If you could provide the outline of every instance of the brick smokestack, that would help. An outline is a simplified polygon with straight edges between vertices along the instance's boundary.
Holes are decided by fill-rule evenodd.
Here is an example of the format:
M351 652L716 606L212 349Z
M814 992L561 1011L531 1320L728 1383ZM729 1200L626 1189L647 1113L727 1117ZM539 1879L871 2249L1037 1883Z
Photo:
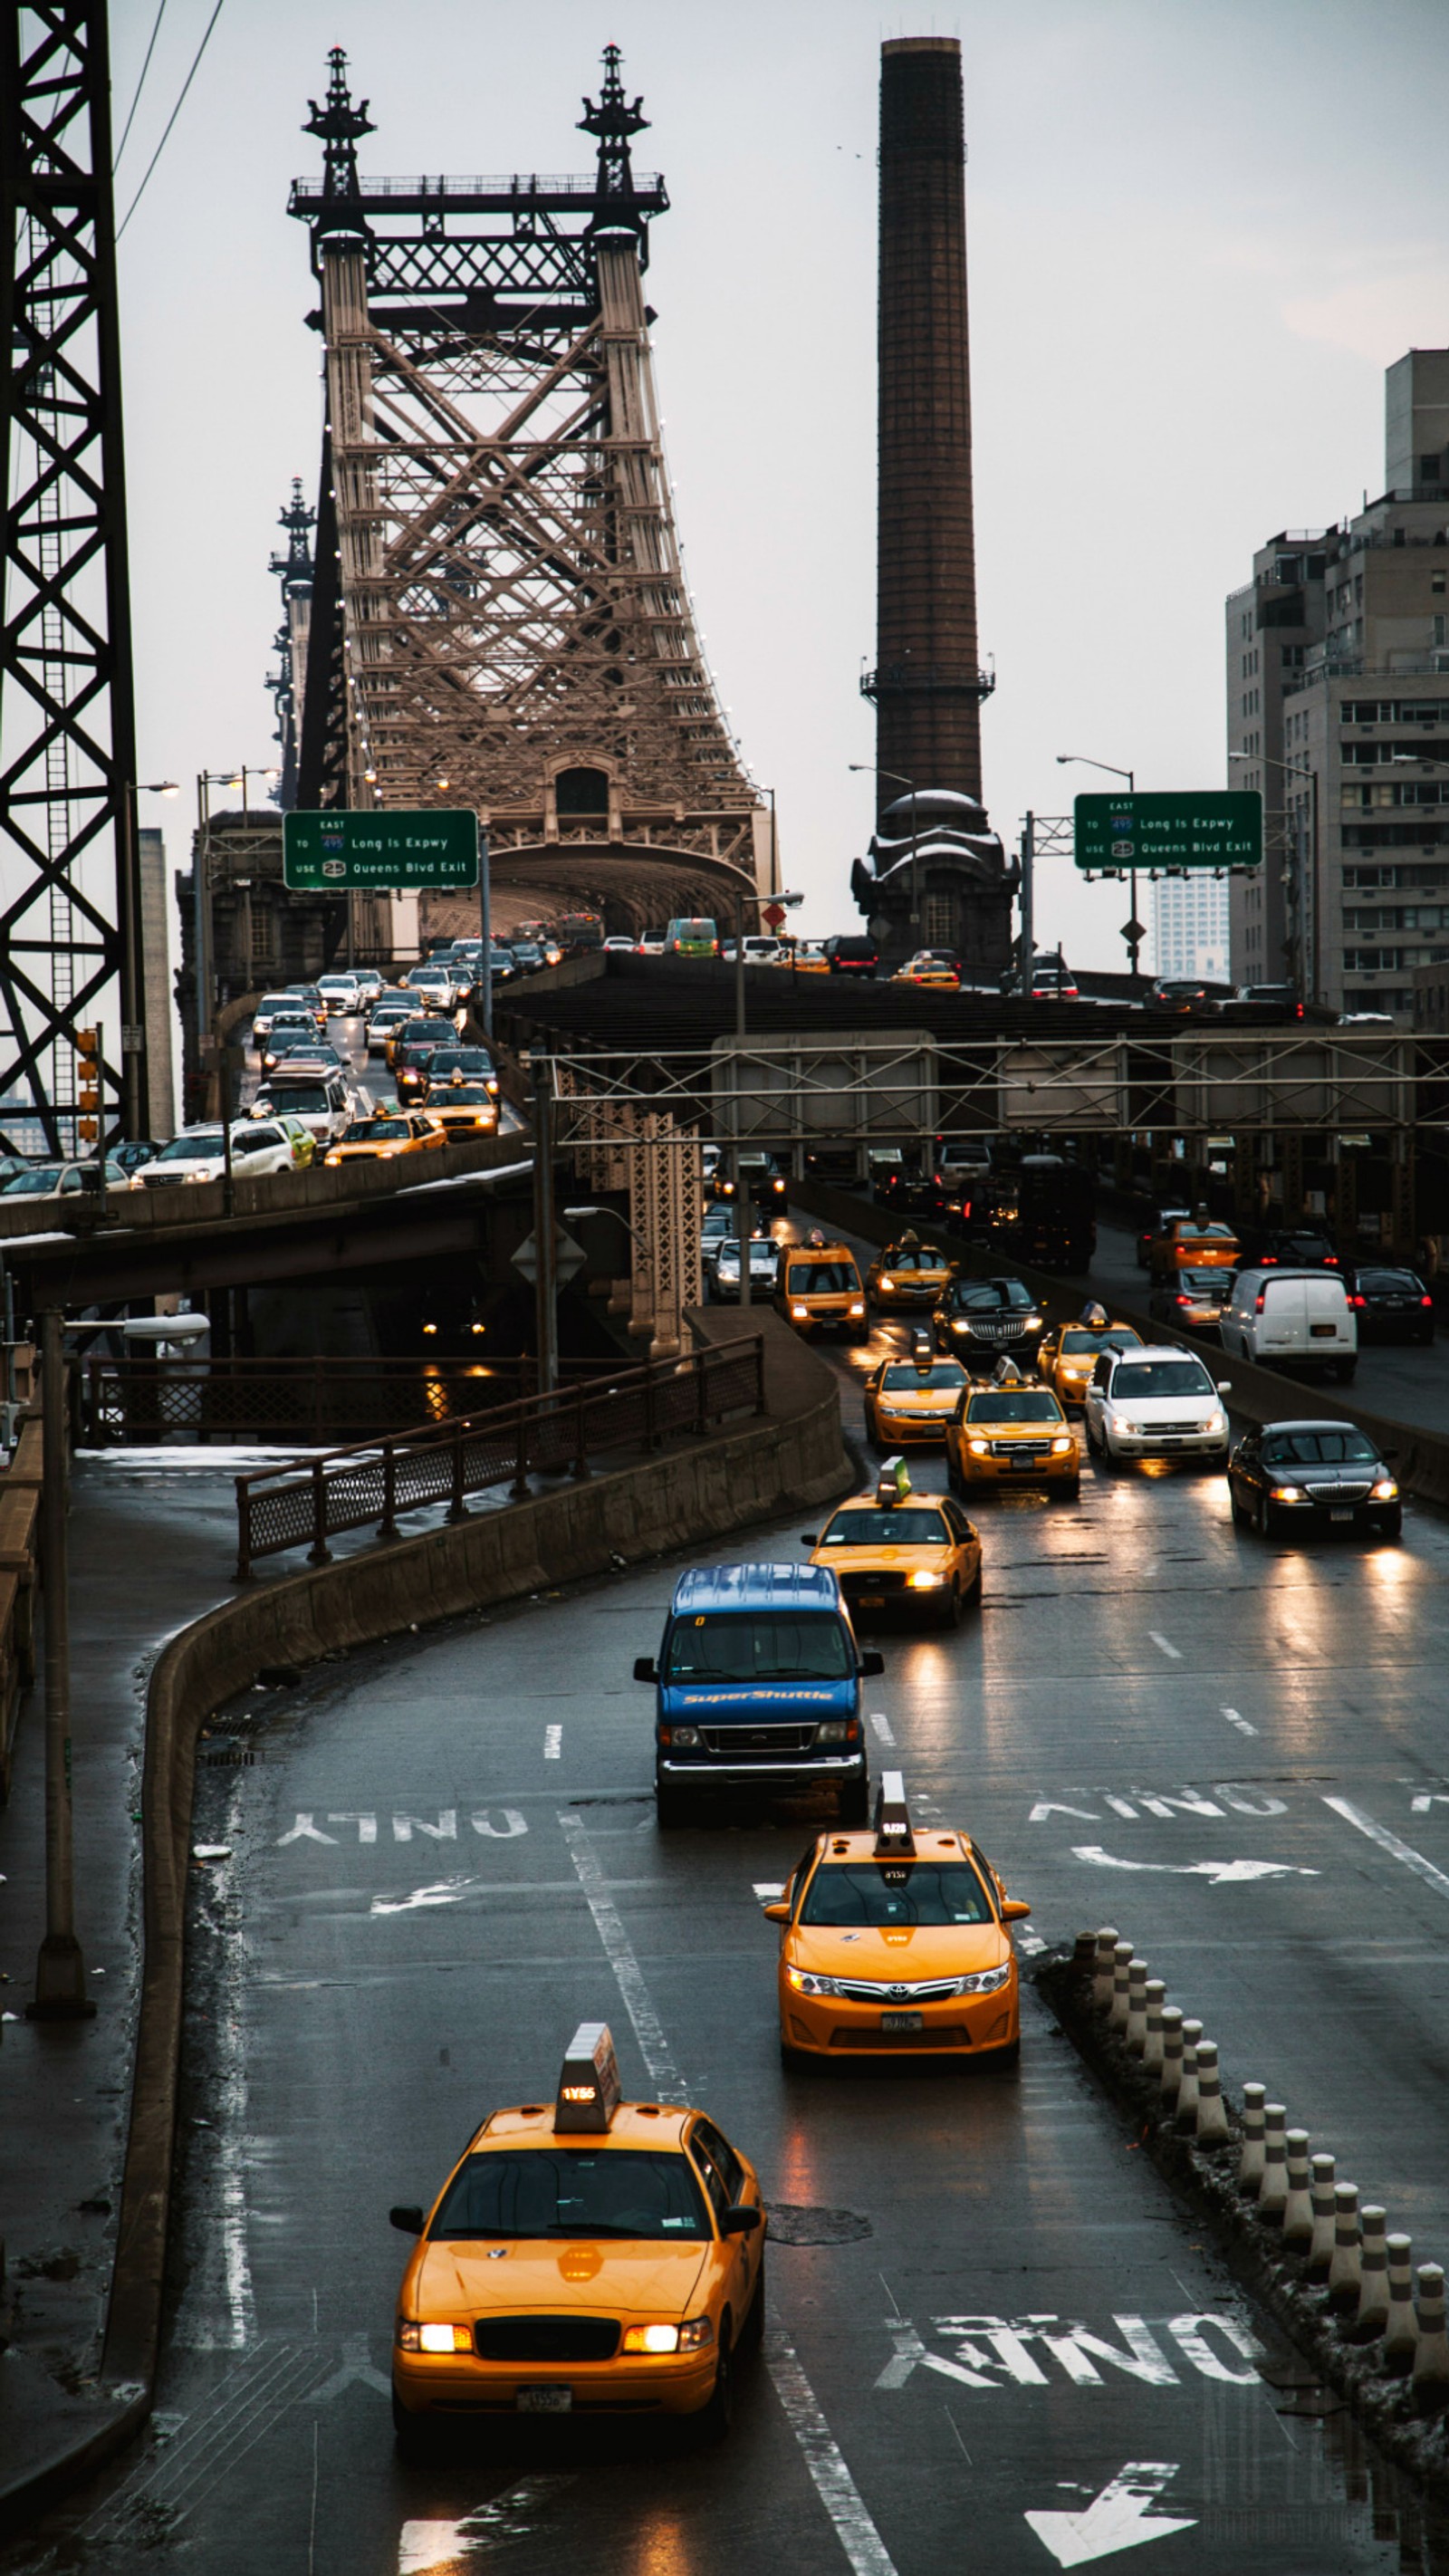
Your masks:
M957 40L929 36L883 43L880 114L878 635L876 680L877 764L926 788L950 789L981 800L979 648L975 590L961 53ZM878 778L878 813L904 792L891 778Z

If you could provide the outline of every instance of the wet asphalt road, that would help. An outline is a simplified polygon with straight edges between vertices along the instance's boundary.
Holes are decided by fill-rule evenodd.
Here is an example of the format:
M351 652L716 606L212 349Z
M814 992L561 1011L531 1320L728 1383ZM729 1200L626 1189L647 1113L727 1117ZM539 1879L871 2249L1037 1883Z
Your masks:
M256 1758L202 1770L196 1837L231 1854L195 1871L182 2234L157 2430L141 2456L14 2560L138 2575L176 2562L227 2576L291 2567L313 2576L453 2576L491 2561L536 2576L581 2559L604 2576L716 2576L778 2567L907 2576L978 2566L1050 2571L1067 2539L1028 2514L1082 2514L1132 2462L1158 2464L1156 2501L1100 2505L1096 2528L1149 2511L1181 2526L1139 2543L1134 2565L1305 2576L1449 2565L1392 2479L1366 2468L1339 2420L1296 2413L1279 2350L1173 2203L1034 1998L1017 2077L890 2068L787 2077L775 2048L772 1933L756 1891L782 1880L816 1819L779 1810L659 1839L650 1807L650 1701L629 1666L655 1647L674 1569L662 1566L330 1668L291 1692L250 1696L208 1748ZM1447 1528L1411 1510L1403 1549L1267 1547L1233 1532L1220 1479L1088 1473L1076 1508L1017 1496L983 1509L985 1604L957 1635L883 1635L887 1676L868 1688L877 1759L900 1763L920 1810L969 1824L1051 1942L1112 1919L1221 2043L1229 2085L1263 2079L1430 2259L1449 2251L1442 2126L1449 1819L1441 1685ZM576 2021L600 2012L616 2030L627 2091L685 2088L756 2158L773 2205L837 2215L793 2225L840 2241L770 2247L771 2334L723 2450L692 2453L647 2432L547 2427L411 2471L394 2459L385 2394L391 2307L406 2248L385 2224L389 2202L428 2196L487 2107L539 2096ZM798 1555L794 1525L721 1553Z

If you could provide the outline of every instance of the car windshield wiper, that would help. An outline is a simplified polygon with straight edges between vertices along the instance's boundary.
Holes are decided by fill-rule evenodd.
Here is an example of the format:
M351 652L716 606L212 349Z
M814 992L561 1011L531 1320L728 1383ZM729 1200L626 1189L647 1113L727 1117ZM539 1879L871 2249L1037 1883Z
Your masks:
M634 2227L608 2222L585 2221L572 2226L559 2222L542 2231L546 2236L592 2237L605 2236L638 2239L646 2232Z

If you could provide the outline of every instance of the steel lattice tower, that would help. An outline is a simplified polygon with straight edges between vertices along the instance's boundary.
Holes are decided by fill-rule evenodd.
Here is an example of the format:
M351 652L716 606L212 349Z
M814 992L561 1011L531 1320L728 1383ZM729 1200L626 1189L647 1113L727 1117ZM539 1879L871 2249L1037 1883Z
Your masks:
M633 172L630 143L647 121L620 85L618 49L606 49L603 88L580 122L599 147L592 176L359 180L355 153L371 119L350 97L343 54L332 53L329 93L306 127L326 146L323 178L294 183L289 209L311 227L326 354L327 408L299 788L300 804L474 805L490 829L496 881L649 907L713 909L705 894L759 881L769 817L737 754L703 657L683 576L659 433L643 286L649 220L668 206L662 181Z
M119 1100L125 1132L144 1134L147 1114L134 787L136 772L122 435L108 55L105 0L43 0L5 10L0 45L0 200L6 237L0 315L14 370L0 429L0 488L5 498L0 685L0 1099L30 1102L52 1152L73 1145L76 1030L94 1020L106 988L119 980L121 1020L102 1092L111 1125Z

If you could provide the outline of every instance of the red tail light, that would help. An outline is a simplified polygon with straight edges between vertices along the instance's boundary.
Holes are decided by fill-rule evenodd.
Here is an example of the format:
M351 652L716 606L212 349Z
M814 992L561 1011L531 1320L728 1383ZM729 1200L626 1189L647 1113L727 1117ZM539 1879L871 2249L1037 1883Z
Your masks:
M1434 1304L1434 1300L1431 1295L1425 1294L1421 1299L1421 1305L1426 1308L1432 1308Z
M1341 1266L1340 1261L1338 1256L1330 1255L1324 1257L1324 1267L1337 1267Z
M1265 1303L1265 1291L1260 1290L1257 1295L1255 1303L1255 1313L1260 1314L1264 1311Z
M1362 1310L1366 1307L1367 1301L1363 1295L1356 1293L1350 1297L1349 1302L1353 1308Z
M1188 1307L1195 1301L1186 1294L1180 1293L1176 1297L1175 1302L1182 1307Z

